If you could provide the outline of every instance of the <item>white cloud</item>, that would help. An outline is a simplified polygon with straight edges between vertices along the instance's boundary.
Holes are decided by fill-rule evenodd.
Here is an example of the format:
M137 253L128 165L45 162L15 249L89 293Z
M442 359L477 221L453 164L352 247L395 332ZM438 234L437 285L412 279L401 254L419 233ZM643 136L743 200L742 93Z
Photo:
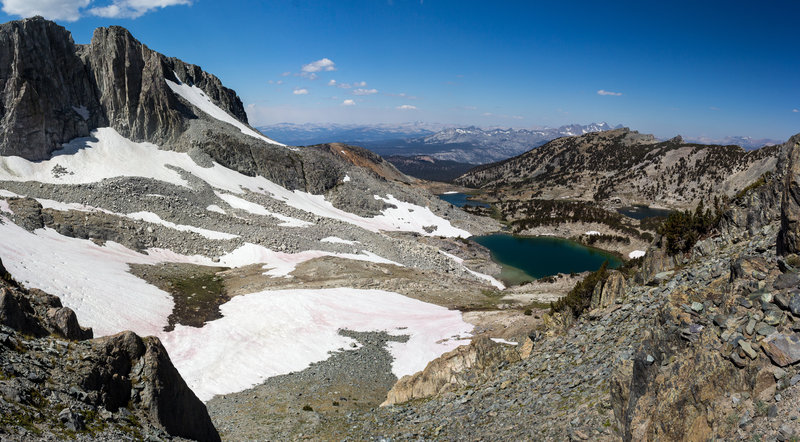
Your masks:
M481 116L491 116L494 114L490 112L485 112L481 114L483 115Z
M312 62L302 66L301 70L305 73L313 73L323 71L336 71L335 64L331 59L324 58L319 60Z
M309 91L307 89L303 88L295 88L293 92L294 95L305 95L309 94Z
M353 83L353 86L356 87L362 87L362 88L367 86L367 83L364 81L359 82Z
M328 86L336 86L337 84L336 80L332 79L330 81L329 79Z
M48 19L54 20L75 21L79 19L81 15L81 10L89 5L90 0L2 0L2 11L10 15L25 17L40 15Z
M411 105L405 104L397 107L397 109L402 110L416 110L417 108L418 107Z
M353 106L356 104L354 100L350 99L346 99L340 104L343 106Z
M373 88L374 89L364 89L360 88L352 91L353 95L372 95L378 93L378 90Z
M272 84L279 85L283 84L283 80L268 80L268 84Z
M621 92L617 92L607 91L602 89L597 91L597 94L603 96L621 96L623 95Z
M795 109L792 110L793 113L797 113L800 112L800 110L799 110L795 108Z
M110 5L104 6L94 7L88 10L89 13L98 16L112 18L137 18L153 10L178 5L190 5L192 0L114 0Z
M291 75L290 74L292 73L288 71L285 72L284 72L280 75L284 77Z
M2 9L6 14L24 17L39 15L52 20L76 21L86 13L97 16L112 18L137 18L151 11L170 6L191 4L191 0L114 0L104 5L88 8L93 0L2 0Z

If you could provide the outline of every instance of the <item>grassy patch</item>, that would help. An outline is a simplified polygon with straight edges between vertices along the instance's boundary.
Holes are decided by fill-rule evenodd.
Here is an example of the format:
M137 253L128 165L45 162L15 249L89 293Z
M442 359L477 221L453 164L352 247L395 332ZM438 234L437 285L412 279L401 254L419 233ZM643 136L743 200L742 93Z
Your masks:
M175 304L172 313L169 317L166 331L172 330L176 324L198 327L202 327L205 322L220 318L219 305L229 300L221 277L216 274L227 269L223 267L214 267L185 264L163 264L159 265L131 265L131 272L172 295Z

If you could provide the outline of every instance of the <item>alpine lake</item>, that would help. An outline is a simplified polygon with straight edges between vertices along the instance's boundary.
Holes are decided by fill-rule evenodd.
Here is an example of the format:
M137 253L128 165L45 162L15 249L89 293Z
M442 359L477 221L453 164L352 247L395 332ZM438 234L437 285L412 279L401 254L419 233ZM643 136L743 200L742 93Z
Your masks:
M560 273L577 273L597 270L607 260L609 268L618 268L623 262L614 254L580 244L566 239L544 236L530 237L513 235L502 232L483 236L469 238L489 249L493 260L503 267L499 278L506 284L517 285ZM439 195L444 200L458 207L466 205L482 205L489 208L488 204L468 199L469 195L461 193Z

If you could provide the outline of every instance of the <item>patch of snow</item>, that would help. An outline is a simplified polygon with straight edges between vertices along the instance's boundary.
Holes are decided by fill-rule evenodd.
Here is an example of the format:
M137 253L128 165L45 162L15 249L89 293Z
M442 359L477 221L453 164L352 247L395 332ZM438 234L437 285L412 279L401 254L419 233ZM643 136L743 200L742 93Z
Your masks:
M375 217L372 219L384 222L388 225L392 226L392 230L417 232L425 236L433 236L460 237L467 238L471 236L469 232L455 227L447 220L436 215L427 207L423 207L413 204L401 201L389 194L385 198L375 195L375 199L383 201L388 204L396 207L383 210L381 215ZM423 227L435 227L431 233L427 232Z
M347 288L265 291L236 297L220 307L223 318L209 322L201 329L178 325L173 332L162 334L161 338L174 364L188 384L201 400L207 401L215 395L241 391L260 383L269 377L305 369L312 363L327 359L331 351L348 347L355 340L337 334L340 328L364 332L379 330L409 336L407 343L390 342L389 350L393 356L392 372L399 378L423 370L429 361L462 344L474 326L464 322L459 312L405 297L396 293L378 290L362 290Z
M310 250L293 253L277 252L253 243L246 243L235 250L219 258L219 265L230 267L240 267L257 263L264 264L264 268L269 270L264 275L275 277L286 277L301 263L320 257L330 256L353 260L395 265L403 268L402 264L383 258L371 252L364 250L359 253L336 253L324 251ZM210 265L211 260L204 258L206 265Z
M448 191L443 193L445 195L455 194L457 194L460 192L454 191Z
M359 243L358 241L352 241L339 238L334 236L332 236L321 239L320 242L333 243L352 245Z
M492 276L477 272L470 269L464 265L464 259L449 253L439 250L439 254L440 253L452 259L459 264L468 272L474 276L487 281L492 285L500 290L504 290L506 288L504 284L493 277Z
M275 218L283 222L277 225L280 226L291 227L307 227L313 225L313 223L269 211L264 207L260 205L232 195L219 192L214 192L218 197L228 203L231 207L243 210L255 215L268 216Z
M170 295L128 272L130 264L152 264L159 261L150 256L141 254L110 241L104 246L99 246L91 241L63 236L48 228L29 232L1 217L3 222L0 226L0 257L8 270L17 280L27 287L40 289L59 297L64 305L73 309L82 325L92 327L97 337L117 333L124 330L132 330L141 335L153 335L159 333L166 324L173 307L173 301Z
M20 197L20 195L14 193L6 190L4 189L0 189L0 197L13 198Z
M76 107L77 106L72 106L72 108L78 115L82 117L83 120L88 120L90 116L90 114L88 110L84 105Z
M48 199L40 198L36 198L36 201L40 203L44 209L50 209L60 211L66 211L95 212L101 212L118 216L125 216L107 210L88 205L77 203L66 203Z
M286 146L263 135L252 129L213 103L209 97L199 88L193 85L191 86L182 82L178 83L165 79L168 85L171 90L208 115L218 120L232 125L239 129L242 133L274 145Z
M492 341L503 344L516 346L519 344L516 342L510 341L500 338L490 338Z
M349 175L345 175L345 176L342 180L342 182L347 183L345 182L349 182L351 181L351 177L350 179Z
M7 201L8 200L3 199L1 200L0 201L0 212L4 212L7 213L12 214L14 213L11 209Z
M587 231L585 234L590 236L601 235L601 233L597 231Z
M646 255L646 252L641 250L635 250L629 253L629 258L632 259L640 258Z
M214 204L207 206L206 210L226 215L226 213L223 209L216 205L212 205Z
M155 213L144 211L124 215L128 218L143 221L154 224L158 224L178 231L187 232L192 232L213 240L228 240L238 238L240 235L236 235L187 225L181 225L163 220Z

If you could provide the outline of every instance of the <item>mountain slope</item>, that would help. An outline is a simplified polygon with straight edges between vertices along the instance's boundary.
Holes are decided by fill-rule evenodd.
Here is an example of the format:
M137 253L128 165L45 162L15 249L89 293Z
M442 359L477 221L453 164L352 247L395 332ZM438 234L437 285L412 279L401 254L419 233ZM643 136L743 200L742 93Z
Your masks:
M499 272L486 250L457 239L497 228L493 222L473 217L436 198L374 153L354 146L330 144L299 148L277 145L248 125L239 99L216 78L197 67L149 50L122 28L99 28L88 46L73 45L69 34L56 24L37 18L2 25L0 34L14 49L4 55L14 68L4 72L0 156L0 255L10 274L25 287L53 293L101 338L126 331L158 337L187 386L202 400L247 389L269 378L300 370L358 342L339 330L367 333L382 331L404 337L385 351L391 354L386 380L422 369L427 361L457 346L472 328L455 309L482 303L484 291L503 285L487 273Z
M774 170L779 148L772 146L749 152L737 146L716 146L685 143L680 137L660 143L651 135L644 135L623 128L610 131L557 139L541 147L505 161L476 168L454 181L458 184L502 191L507 199L525 199L533 197L546 199L613 200L626 204L651 204L676 208L693 207L700 199L708 199L709 195L732 196L766 172Z

